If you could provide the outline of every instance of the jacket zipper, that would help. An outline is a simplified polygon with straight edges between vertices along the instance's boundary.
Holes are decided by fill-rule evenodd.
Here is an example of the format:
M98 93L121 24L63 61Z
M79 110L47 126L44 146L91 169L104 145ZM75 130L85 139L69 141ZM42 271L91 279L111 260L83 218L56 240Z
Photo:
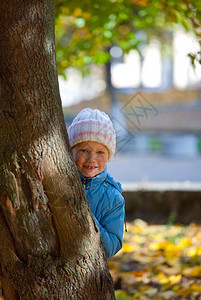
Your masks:
M83 181L83 188L86 189L86 178L84 178Z

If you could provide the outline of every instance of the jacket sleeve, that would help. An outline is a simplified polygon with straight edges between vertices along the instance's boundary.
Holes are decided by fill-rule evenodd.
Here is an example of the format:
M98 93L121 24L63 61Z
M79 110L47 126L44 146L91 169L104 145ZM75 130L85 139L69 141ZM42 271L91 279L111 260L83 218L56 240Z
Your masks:
M104 213L100 221L97 220L95 216L94 217L94 218L99 229L100 230L101 238L105 251L106 257L107 259L115 255L122 247L123 234L124 222L124 199L123 197L120 193L118 196L118 201L116 198L115 205L115 206L111 208L111 209Z

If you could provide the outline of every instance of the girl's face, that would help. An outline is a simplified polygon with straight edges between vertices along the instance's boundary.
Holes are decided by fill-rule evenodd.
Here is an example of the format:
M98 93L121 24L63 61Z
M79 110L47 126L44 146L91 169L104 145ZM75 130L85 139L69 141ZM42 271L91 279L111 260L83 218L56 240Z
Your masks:
M100 143L92 141L85 141L87 142L82 142L74 146L72 150L74 159L78 169L82 174L83 176L88 177L94 177L100 173L105 169L109 155L108 150L105 146Z

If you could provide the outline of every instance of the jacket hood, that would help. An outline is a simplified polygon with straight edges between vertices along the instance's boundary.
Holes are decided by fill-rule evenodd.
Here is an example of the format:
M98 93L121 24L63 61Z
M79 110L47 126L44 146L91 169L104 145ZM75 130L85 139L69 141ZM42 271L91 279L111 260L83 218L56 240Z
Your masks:
M107 181L112 185L121 193L122 193L122 187L120 182L115 179L108 173L107 176Z

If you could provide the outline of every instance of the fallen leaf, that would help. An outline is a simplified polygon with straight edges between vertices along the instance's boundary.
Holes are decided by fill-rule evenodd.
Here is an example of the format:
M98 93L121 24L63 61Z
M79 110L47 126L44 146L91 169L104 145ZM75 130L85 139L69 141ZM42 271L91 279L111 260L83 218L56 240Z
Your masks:
M183 274L191 277L196 277L201 278L201 266L193 266L195 267L188 268L183 270Z

